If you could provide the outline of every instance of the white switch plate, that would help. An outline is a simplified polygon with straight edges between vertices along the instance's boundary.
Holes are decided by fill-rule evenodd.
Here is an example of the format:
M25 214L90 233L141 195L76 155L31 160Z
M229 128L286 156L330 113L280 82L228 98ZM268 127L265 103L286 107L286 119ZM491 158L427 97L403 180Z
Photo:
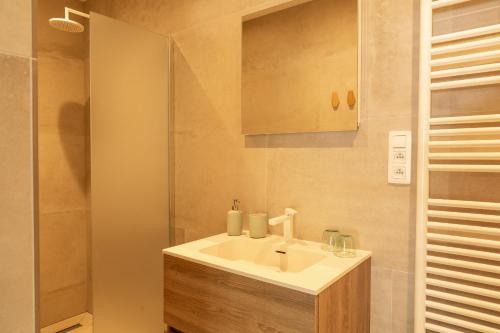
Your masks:
M394 184L410 184L411 180L411 148L412 142L411 131L391 131L389 134L389 143L388 166L388 182Z

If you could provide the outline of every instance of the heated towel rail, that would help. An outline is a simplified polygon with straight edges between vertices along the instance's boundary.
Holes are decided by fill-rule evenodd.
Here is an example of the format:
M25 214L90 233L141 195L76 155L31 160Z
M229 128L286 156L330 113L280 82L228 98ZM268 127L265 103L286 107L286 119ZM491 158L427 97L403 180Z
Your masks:
M475 201L453 193L457 197L430 197L430 180L433 173L493 174L500 172L500 105L494 105L493 113L463 115L463 107L460 114L443 117L433 117L431 100L433 94L445 90L460 89L460 93L466 94L475 88L488 87L500 90L500 23L444 34L433 34L433 17L437 11L460 9L463 13L475 0L421 0L419 111L419 132L415 291L415 333L428 332L454 333L459 332L485 332L500 333L500 202ZM484 191L500 191L497 177L495 187Z

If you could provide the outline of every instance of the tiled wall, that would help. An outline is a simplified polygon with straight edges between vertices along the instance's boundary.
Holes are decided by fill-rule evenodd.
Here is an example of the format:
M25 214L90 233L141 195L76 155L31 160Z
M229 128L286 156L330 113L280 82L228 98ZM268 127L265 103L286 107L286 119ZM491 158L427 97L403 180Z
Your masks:
M31 28L32 26L31 1L27 0L12 1L0 0L0 267L0 332L19 333L32 333L35 329L35 320L34 279L35 275L34 238L33 166L32 96L31 79L35 61L32 57Z
M175 156L175 222L177 242L188 241L225 230L225 215L234 197L240 198L244 211L267 211L272 215L281 214L284 207L291 206L300 212L297 218L297 237L319 241L323 228L334 226L355 235L359 247L373 251L372 284L372 332L397 333L412 331L412 291L415 207L415 179L412 186L387 185L387 143L389 130L413 130L416 140L417 118L418 28L418 0L391 1L387 0L364 0L363 78L361 128L355 133L298 134L246 137L241 135L240 95L241 69L241 11L266 2L262 0L209 1L161 0L146 1L124 0L95 3L96 10L162 34L173 34L173 93Z
M88 243L89 214L87 197L89 168L88 164L88 92L85 75L86 69L85 60L87 56L87 39L85 33L73 34L59 31L50 27L47 20L52 17L63 17L65 5L78 10L84 9L79 0L53 0L38 2L37 48L38 56L38 136L39 158L39 204L40 216L39 222L40 242L40 323L42 327L87 311L89 286Z

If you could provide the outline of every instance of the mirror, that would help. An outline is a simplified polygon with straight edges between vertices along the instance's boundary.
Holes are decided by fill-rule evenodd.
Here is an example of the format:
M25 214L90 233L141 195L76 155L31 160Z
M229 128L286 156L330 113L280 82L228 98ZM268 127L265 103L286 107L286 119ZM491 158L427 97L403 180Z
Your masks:
M243 18L242 29L242 134L266 134L357 130L359 109L359 7L358 0L313 0L294 6L261 15L250 15Z

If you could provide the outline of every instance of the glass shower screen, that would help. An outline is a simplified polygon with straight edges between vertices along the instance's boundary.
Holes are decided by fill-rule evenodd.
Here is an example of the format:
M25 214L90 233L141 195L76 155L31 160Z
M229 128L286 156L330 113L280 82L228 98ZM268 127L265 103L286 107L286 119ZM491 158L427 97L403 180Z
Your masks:
M168 38L95 13L91 13L90 24L90 78L91 106L90 111L91 135L91 200L92 298L92 310L94 317L94 333L163 333L163 278L162 249L168 246L169 207L168 188L168 138L169 42Z

